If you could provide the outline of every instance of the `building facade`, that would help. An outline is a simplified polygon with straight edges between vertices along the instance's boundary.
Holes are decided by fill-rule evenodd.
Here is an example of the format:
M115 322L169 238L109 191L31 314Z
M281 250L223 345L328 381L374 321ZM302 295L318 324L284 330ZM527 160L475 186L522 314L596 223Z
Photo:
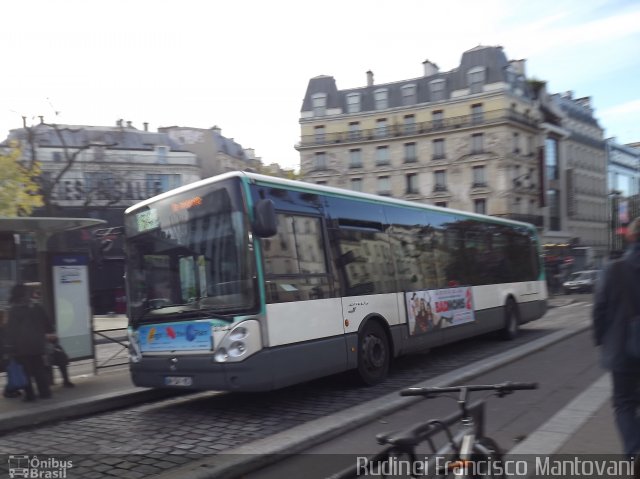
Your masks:
M76 233L65 239L72 248L90 252L92 257L91 278L92 305L96 314L104 314L111 311L124 312L124 254L121 237L124 210L135 203L160 193L201 179L201 172L197 157L173 141L167 134L147 131L147 124L142 131L120 120L113 127L47 124L43 121L38 125L11 130L6 145L17 141L21 148L23 162L37 161L41 167L40 188L46 195L46 207L34 212L34 216L92 217L106 220L108 225L91 233ZM35 257L29 256L31 238L26 237L22 239L22 279L36 281Z
M245 149L233 139L224 137L220 128L216 126L209 129L173 126L159 128L158 132L165 133L174 142L182 148L195 154L200 162L202 179L231 171L258 171L261 165L260 159L255 157L253 149Z
M616 252L623 251L625 244L624 235L629 222L640 215L640 144L622 145L613 138L608 138L606 144L608 171L608 201L609 225L608 230L610 250Z
M372 72L367 72L367 87L339 90L333 77L322 76L310 79L301 112L301 141L296 145L301 157L301 176L307 181L475 212L523 220L542 227L543 219L540 209L541 185L539 179L540 114L524 71L524 60L508 61L501 47L478 47L463 53L459 67L443 73L430 61L423 62L424 74L419 78L375 85Z
M300 153L301 176L306 181L350 189L529 222L538 227L543 241L552 251L562 249L562 260L587 249L598 257L606 256L606 165L603 132L596 120L588 98L575 99L562 95L548 95L544 82L526 79L526 60L508 60L501 47L479 46L463 53L459 66L443 73L430 61L423 62L424 74L418 78L376 85L372 73L367 71L367 87L339 90L333 76L318 76L309 81L301 111L301 138L296 147Z

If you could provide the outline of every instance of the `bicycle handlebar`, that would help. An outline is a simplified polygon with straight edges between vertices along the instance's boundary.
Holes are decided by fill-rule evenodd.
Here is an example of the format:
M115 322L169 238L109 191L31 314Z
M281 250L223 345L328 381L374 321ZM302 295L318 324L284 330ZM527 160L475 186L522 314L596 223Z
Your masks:
M459 392L463 389L469 391L485 391L508 392L518 390L530 390L538 388L538 383L528 383L507 382L503 383L486 385L468 385L444 387L413 387L401 390L400 395L403 396L423 396L427 397L433 395L444 393Z

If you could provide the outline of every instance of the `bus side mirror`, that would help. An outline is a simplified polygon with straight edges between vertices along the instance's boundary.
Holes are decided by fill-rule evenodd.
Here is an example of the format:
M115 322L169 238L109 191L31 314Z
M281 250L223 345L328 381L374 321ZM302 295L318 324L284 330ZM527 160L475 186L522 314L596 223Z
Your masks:
M254 219L253 230L256 235L261 238L266 238L274 236L277 232L277 223L274 202L269 199L261 199L256 203L254 210Z

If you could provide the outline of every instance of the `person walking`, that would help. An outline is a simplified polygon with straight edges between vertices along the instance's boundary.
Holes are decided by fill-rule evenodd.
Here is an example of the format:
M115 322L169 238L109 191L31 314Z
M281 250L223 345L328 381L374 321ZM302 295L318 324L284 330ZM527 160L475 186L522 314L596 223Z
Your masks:
M616 424L623 443L625 455L631 458L636 456L636 467L640 467L640 400L640 358L632 356L625 351L625 343L629 334L630 316L640 315L640 216L627 227L628 249L622 258L609 262L597 282L593 310L593 328L595 344L601 347L601 361L604 368L611 371L613 387L613 396L612 400Z
M27 385L25 389L24 401L32 401L36 399L33 388L32 379L36 384L40 398L46 399L51 397L51 390L44 360L46 349L46 343L53 333L51 325L44 310L40 305L31 303L29 291L26 285L18 284L12 288L9 299L10 307L8 311L9 318L6 330L6 340L11 356L17 360L23 367L27 376Z

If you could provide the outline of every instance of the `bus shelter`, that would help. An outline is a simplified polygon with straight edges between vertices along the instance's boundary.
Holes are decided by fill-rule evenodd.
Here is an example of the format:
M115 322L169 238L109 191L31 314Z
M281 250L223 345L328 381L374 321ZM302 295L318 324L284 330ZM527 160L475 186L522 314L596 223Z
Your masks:
M15 236L19 234L30 234L34 236L37 258L37 285L41 295L42 304L49 316L54 319L58 336L70 359L93 358L92 314L90 301L89 278L89 258L87 254L67 251L59 247L50 250L50 240L53 236L66 232L88 228L105 224L105 220L87 218L29 217L0 217L0 256L5 260L13 259L17 261Z

